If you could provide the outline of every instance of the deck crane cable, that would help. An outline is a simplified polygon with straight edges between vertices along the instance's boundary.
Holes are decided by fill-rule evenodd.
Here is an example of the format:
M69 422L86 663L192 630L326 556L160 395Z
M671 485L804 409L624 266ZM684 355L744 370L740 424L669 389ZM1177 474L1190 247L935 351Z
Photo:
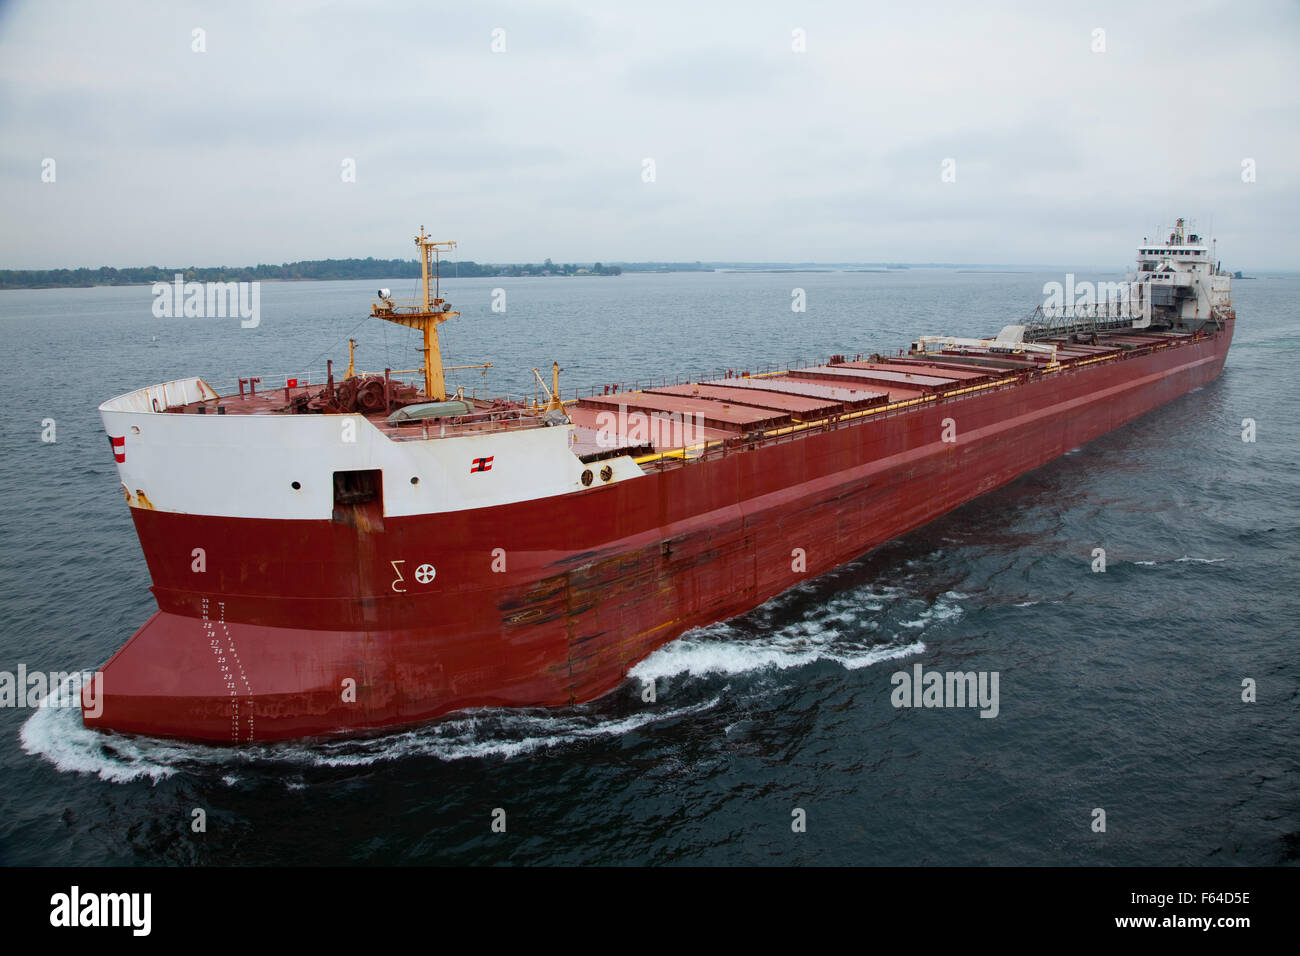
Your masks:
M314 356L307 365L308 370L320 359L327 356L353 336L354 333L373 316L366 315L357 322L344 337L327 346ZM411 298L419 298L415 291L418 287L418 280L412 280L417 284L413 284ZM386 357L388 357L387 346L387 323L384 323L385 331L385 347ZM410 336L411 329L408 328L408 343Z
M317 360L328 355L341 344L349 339L371 316L368 315L363 318L341 339L328 346L310 360L307 366L309 370Z

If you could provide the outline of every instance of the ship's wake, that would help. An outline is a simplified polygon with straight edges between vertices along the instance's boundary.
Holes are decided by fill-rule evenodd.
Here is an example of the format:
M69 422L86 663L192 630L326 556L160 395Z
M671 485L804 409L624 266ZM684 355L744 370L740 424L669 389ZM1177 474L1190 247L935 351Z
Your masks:
M146 779L157 782L182 772L221 778L230 785L242 780L242 772L366 766L386 761L425 757L447 761L494 757L510 758L598 738L620 736L649 724L691 716L716 706L717 697L680 707L655 709L629 715L612 716L581 707L558 712L486 709L467 712L417 728L378 735L229 747L100 732L85 727L76 708L40 708L19 731L22 748L29 754L43 758L63 772L91 774L114 784Z
M926 646L919 640L890 640L882 643L865 636L849 636L832 624L820 621L806 621L759 637L746 633L744 626L728 622L693 631L656 651L629 671L629 677L645 682L683 676L732 675L773 670L783 671L825 661L837 664L848 670L854 670L885 661L922 653ZM931 619L922 612L922 617L900 626L923 628Z
M301 774L316 769L358 767L411 758L431 758L443 761L517 757L624 735L649 725L690 718L716 708L731 689L717 683L744 674L773 675L825 661L852 670L924 652L922 632L960 614L963 595L950 592L930 602L911 598L900 588L855 588L824 598L796 588L739 619L694 630L650 655L629 671L630 686L589 704L557 711L492 709L469 711L416 728L379 735L227 747L106 733L85 728L77 707L43 707L36 710L19 731L23 751L46 760L61 772L95 775L106 782L159 781L185 773L235 785L247 776L277 775L290 788L306 786ZM660 687L656 703L644 703L643 690L652 680ZM665 694L670 682L672 702Z
M770 670L782 671L827 661L852 670L925 652L920 634L963 613L960 602L970 596L949 590L930 602L911 596L906 588L893 586L860 587L838 592L809 605L808 596L820 586L815 581L788 591L741 618L692 631L650 655L629 672L629 676L644 682L681 676L731 675ZM798 619L787 620L793 610Z

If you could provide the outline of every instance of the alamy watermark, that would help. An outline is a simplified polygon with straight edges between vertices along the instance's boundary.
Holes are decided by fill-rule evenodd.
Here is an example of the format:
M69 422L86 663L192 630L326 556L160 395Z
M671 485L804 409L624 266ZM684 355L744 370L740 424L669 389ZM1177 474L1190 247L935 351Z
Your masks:
M897 671L891 677L891 684L895 686L890 699L895 708L951 708L980 707L980 718L996 718L999 713L999 672L954 672L924 671L921 663L913 664L912 671Z
M63 672L28 671L25 664L19 663L16 672L0 671L0 708L80 707L84 704L85 716L92 718L103 716L103 675L101 671Z
M597 446L603 448L616 448L628 445L653 445L657 447L677 447L705 440L705 417L702 413L650 412L630 411L620 404L618 411L602 411L596 414Z
M186 318L240 317L242 328L256 328L260 323L260 282L185 282L183 275L177 273L172 283L157 282L151 287L154 298L152 310L154 316L160 318Z
M1151 298L1147 283L1133 281L1107 282L1077 281L1074 273L1067 273L1064 283L1051 281L1044 284L1042 310L1049 318L1082 318L1143 320L1149 322L1151 315Z
M130 928L134 937L148 936L151 931L151 914L152 894L147 892L96 893L82 891L78 885L72 885L67 893L57 893L51 896L50 925L57 928L91 927L96 928Z

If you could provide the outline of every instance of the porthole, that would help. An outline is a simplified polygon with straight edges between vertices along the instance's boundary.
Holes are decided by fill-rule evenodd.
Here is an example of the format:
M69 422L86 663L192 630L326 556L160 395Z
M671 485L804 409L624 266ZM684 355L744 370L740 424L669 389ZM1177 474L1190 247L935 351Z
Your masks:
M411 485L419 485L419 480L418 476L413 476L410 480Z
M295 481L291 482L291 488L296 491L301 489L301 485L300 482L295 480Z
M603 482L609 482L613 476L613 471L611 465L605 465L600 472L600 477Z
M582 472L581 481L584 487L590 486L593 481L593 472L589 469L587 469Z

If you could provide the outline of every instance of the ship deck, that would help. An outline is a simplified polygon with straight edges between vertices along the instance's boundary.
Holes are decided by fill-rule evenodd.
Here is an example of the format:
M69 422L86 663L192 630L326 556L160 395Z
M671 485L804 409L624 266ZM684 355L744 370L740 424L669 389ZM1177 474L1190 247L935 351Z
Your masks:
M1041 339L1037 343L1056 345L1055 363L1048 354L964 347L865 359L836 356L824 363L758 374L728 372L722 377L597 392L564 401L564 410L575 426L573 452L586 462L632 454L639 462L669 465L721 448L829 425L847 419L903 410L914 405L980 390L1014 384L1032 375L1169 347L1194 338L1186 333L1144 331L1099 334L1086 345L1065 337ZM544 427L545 404L466 398L469 413L396 422L383 409L358 412L393 440L422 440ZM307 384L288 378L283 386L200 399L156 409L174 414L260 415L293 413L324 393L325 383ZM401 406L429 401L407 388Z

